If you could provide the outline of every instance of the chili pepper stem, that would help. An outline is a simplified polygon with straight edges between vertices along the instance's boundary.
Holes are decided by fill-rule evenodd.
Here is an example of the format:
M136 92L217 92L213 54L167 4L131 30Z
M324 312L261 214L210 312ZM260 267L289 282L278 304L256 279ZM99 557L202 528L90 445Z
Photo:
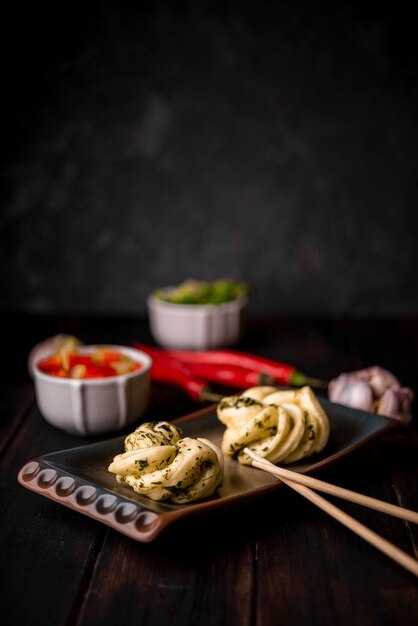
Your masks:
M328 382L324 380L310 377L305 375L299 371L295 371L292 375L290 381L289 381L292 386L300 387L306 385L314 387L326 389L328 386Z

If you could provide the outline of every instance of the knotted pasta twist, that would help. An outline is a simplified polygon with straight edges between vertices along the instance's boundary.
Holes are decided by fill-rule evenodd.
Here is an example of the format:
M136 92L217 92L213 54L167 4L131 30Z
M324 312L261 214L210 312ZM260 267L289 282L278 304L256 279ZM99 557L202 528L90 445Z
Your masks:
M246 447L273 463L280 463L288 464L299 460L323 449L329 439L329 423L328 418L310 387L306 386L300 389L280 391L273 387L261 386L248 389L238 396L225 397L219 404L217 410L218 419L226 426L222 442L222 450L224 454L236 457L240 463L251 465L252 459L242 451Z
M144 494L154 500L168 500L181 504L211 496L222 482L224 465L222 453L213 443L206 439L181 438L182 430L167 422L149 422L141 425L125 439L125 453L116 455L107 469L116 475L118 482L126 483L138 493Z

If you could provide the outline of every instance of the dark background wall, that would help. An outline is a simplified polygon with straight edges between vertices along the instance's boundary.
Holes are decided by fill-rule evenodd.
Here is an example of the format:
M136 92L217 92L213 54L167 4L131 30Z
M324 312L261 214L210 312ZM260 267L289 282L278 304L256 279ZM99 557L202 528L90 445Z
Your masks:
M2 99L6 110L1 119L0 307L4 310L51 312L144 313L150 289L189 278L213 278L227 275L246 280L252 285L251 307L254 313L406 316L418 314L417 267L418 62L416 28L406 5L356 2L113 2L109 0L78 5L73 2L18 4L2 10Z

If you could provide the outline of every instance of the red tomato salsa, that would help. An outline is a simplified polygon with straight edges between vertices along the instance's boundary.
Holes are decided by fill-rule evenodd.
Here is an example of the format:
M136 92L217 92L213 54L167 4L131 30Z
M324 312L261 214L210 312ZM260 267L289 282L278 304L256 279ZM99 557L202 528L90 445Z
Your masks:
M48 357L41 360L37 363L37 367L43 372L50 375L63 378L84 379L94 379L120 375L136 371L140 369L141 365L128 356L105 346L97 348L91 353L87 354L79 351L77 341L71 337L61 345L59 349Z

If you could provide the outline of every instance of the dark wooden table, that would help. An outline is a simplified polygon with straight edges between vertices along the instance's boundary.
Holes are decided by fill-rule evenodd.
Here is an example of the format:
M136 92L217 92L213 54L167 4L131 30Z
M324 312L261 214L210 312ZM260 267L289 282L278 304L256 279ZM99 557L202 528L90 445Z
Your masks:
M33 317L3 314L3 359L1 383L0 451L1 455L0 542L1 575L0 623L5 626L113 624L267 626L274 624L357 625L418 624L418 579L298 495L283 488L257 500L214 514L174 525L153 543L140 544L104 525L27 490L17 483L18 470L30 459L46 453L98 441L70 436L49 425L37 411L32 384L26 370L26 356L36 342L59 332L75 333L86 343L130 343L135 340L152 343L146 320L95 318ZM328 379L339 373L378 363L397 374L403 383L417 390L418 366L418 320L249 320L240 348L292 363L307 373ZM386 434L316 475L320 478L418 511L418 433L414 422L411 428ZM414 525L339 500L336 504L407 552L417 557L418 529ZM146 418L172 420L197 408L177 389L155 385Z

